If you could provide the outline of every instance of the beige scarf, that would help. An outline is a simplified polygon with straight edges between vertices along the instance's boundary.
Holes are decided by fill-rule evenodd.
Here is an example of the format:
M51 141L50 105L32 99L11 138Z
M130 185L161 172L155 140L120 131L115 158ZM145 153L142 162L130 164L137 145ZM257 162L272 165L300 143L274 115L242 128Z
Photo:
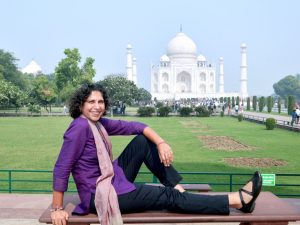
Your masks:
M112 146L108 136L107 132L101 123L97 122L96 124L88 120L90 126L94 137L96 146L99 165L101 172L101 174L97 180L96 185L95 204L99 220L102 225L122 225L123 223L119 207L117 195L115 190L112 184L112 179L114 175L113 167L112 162Z

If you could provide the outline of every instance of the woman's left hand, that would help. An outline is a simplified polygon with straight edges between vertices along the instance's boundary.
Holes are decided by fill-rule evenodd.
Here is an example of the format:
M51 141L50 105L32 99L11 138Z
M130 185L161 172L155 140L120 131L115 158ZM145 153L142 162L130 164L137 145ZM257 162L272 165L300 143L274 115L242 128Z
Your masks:
M173 152L170 146L166 142L162 142L157 145L159 157L161 162L165 165L163 166L170 166L173 161L174 157L173 159Z

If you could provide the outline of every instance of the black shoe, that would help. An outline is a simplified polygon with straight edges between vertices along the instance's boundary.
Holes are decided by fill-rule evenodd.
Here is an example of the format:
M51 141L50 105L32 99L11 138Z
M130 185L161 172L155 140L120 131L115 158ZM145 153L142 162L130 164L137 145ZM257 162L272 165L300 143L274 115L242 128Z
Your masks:
M252 213L255 207L255 201L260 193L261 192L262 184L262 179L261 174L257 171L256 171L253 176L251 180L247 181L249 182L252 181L252 190L251 192L244 189L240 189L239 192L240 197L242 205L242 208L238 209L245 213ZM252 199L246 204L243 197L242 192L244 192L252 196Z

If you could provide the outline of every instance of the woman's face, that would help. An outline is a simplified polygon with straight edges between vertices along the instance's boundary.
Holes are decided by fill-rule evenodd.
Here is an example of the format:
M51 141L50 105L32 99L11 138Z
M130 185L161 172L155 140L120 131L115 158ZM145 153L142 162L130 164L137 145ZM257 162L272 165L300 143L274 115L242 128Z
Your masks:
M82 115L83 115L93 122L97 122L105 112L105 105L103 97L101 92L97 91L92 91L88 98L86 100L83 104L81 111L82 111Z

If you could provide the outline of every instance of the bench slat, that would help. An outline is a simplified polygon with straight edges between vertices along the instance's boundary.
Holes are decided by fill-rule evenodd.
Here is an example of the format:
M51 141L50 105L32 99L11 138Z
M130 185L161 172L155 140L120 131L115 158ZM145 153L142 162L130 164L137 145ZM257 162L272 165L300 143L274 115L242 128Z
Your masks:
M288 224L289 221L295 221L300 220L300 215L294 207L285 201L280 199L270 192L262 192L258 198L256 203L256 207L253 213L249 214L245 214L237 210L232 209L229 215L210 215L190 214L176 213L165 211L149 211L138 213L124 214L122 215L124 223L193 223L216 222L242 222L243 225L253 225L276 224L274 225ZM71 213L78 202L78 196L72 195L66 195L65 202L68 202L66 209L70 215L68 224L85 224L98 223L98 217L94 214L89 214L85 216L73 216ZM51 223L50 208L47 208L41 216L39 220L42 223ZM218 192L214 193L209 191L208 194L225 194Z

